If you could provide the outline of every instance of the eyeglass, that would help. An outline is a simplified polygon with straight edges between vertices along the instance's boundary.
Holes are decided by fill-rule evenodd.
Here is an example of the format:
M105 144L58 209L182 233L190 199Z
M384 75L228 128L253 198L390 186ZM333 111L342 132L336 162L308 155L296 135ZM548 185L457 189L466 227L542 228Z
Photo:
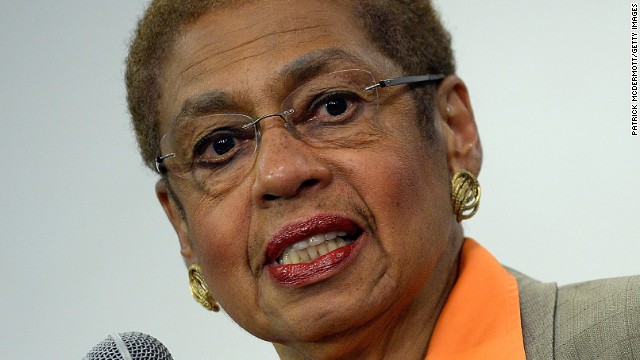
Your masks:
M214 114L203 116L188 117L175 122L161 139L160 148L167 151L155 159L157 172L164 175L169 171L181 178L190 179L210 193L214 195L240 181L253 165L254 156L261 138L261 121L273 117L283 122L285 128L295 137L314 147L344 147L366 140L368 128L376 124L379 101L378 89L397 85L437 81L445 78L443 74L399 77L376 82L372 74L364 70L353 69L333 72L313 79L303 84L286 97L281 106L282 112L269 114L254 118L241 114Z

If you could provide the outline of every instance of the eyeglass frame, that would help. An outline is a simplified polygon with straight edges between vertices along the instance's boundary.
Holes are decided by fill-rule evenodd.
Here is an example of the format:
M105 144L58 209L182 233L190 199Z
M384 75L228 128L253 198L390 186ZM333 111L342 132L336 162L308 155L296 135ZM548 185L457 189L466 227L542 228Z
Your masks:
M443 74L429 74L425 75L403 76L382 80L364 88L364 91L369 91L379 87L382 88L408 84L437 81L444 79L447 76ZM155 168L157 173L163 176L170 170L162 164L164 160L175 157L177 153L169 153L155 157ZM257 125L262 120L271 117L277 116L282 117L293 113L294 109L289 109L282 112L266 114L256 118L251 122L242 126L244 128Z

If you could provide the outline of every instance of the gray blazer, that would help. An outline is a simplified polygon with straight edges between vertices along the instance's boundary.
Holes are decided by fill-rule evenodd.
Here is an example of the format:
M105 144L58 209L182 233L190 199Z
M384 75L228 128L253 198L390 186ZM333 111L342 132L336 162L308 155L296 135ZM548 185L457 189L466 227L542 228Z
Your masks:
M558 287L555 283L543 283L528 277L511 269L507 269L518 281L525 350L528 359L543 360L579 360L596 359L601 360L640 359L640 276L627 277L592 281Z

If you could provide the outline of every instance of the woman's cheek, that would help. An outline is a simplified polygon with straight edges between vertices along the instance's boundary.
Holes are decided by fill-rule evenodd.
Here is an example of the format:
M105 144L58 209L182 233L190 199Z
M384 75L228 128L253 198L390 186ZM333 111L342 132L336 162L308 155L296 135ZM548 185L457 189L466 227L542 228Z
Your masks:
M194 246L194 251L200 265L214 277L213 282L218 280L214 278L220 278L227 273L239 273L243 271L240 267L247 264L247 241L249 237L247 212L243 211L244 207L238 206L229 206L224 203L228 202L224 200L215 204L204 202L193 211L193 216L190 220L191 239ZM228 201L234 202L232 198Z

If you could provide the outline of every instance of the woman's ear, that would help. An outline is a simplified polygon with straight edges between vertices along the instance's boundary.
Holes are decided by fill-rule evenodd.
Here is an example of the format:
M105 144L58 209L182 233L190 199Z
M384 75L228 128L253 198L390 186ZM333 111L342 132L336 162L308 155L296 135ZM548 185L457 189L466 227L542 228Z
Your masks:
M188 237L188 229L187 222L175 196L169 190L168 185L164 179L159 179L156 184L155 189L157 197L162 206L178 237L181 249L181 253L187 265L197 262L193 258L193 252L191 244Z
M472 109L467 88L463 81L456 76L448 76L440 84L436 98L438 116L436 120L440 121L440 125L447 150L449 169L452 174L461 169L466 169L477 177L480 171L482 162L482 149L479 136Z

